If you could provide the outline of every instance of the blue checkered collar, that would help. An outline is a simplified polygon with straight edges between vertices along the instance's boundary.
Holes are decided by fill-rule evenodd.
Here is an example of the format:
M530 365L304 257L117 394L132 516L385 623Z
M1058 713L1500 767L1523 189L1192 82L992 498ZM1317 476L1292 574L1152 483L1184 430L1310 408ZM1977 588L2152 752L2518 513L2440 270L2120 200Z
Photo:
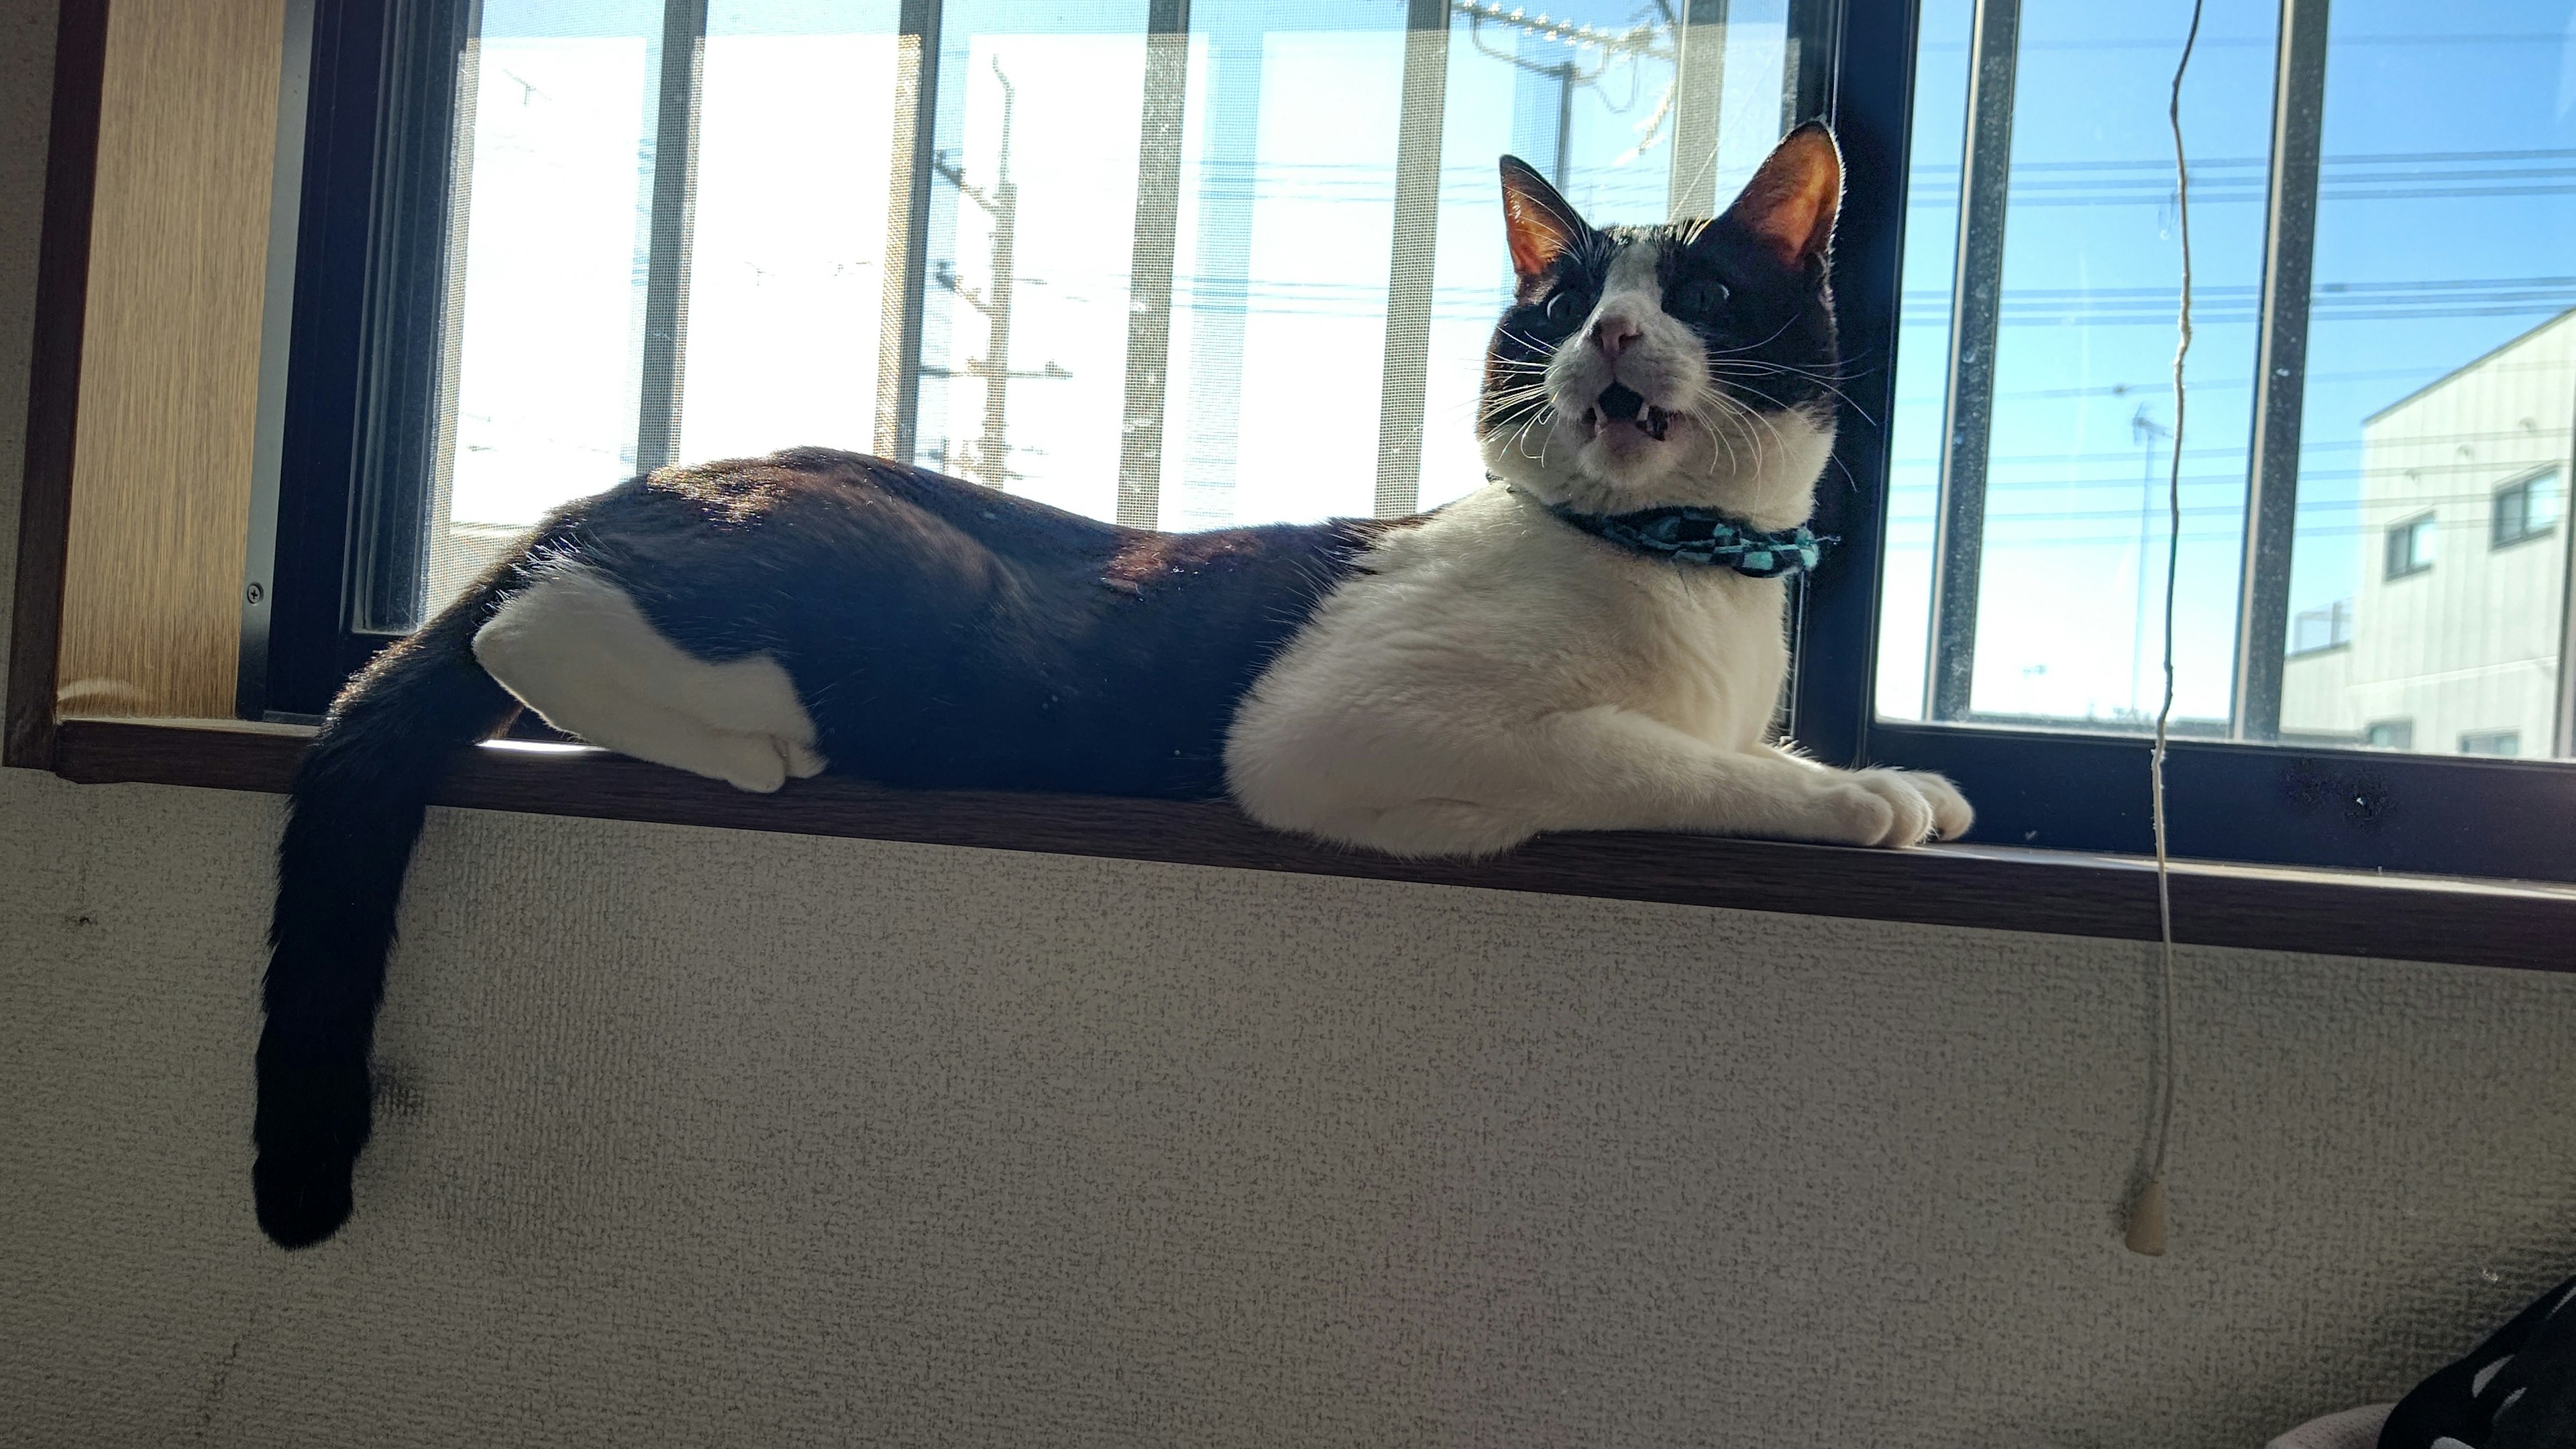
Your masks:
M1839 541L1837 537L1815 535L1805 524L1782 530L1762 530L1713 509L1683 505L1659 507L1618 514L1586 513L1506 484L1573 527L1635 553L1681 563L1723 567L1754 578L1784 577L1816 569L1825 547Z

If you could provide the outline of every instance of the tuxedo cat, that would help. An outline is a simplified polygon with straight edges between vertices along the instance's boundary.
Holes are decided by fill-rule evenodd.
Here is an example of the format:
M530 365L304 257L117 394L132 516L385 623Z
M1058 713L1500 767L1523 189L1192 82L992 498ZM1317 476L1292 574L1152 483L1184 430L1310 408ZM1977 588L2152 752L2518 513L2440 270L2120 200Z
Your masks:
M1527 165L1502 161L1507 238L1518 287L1491 340L1477 422L1491 486L1419 518L1160 534L1116 527L884 460L818 449L659 471L557 511L423 629L381 653L342 693L298 771L284 840L258 1064L256 1199L261 1226L287 1248L327 1238L349 1214L352 1166L369 1132L368 1055L401 884L429 797L453 752L497 733L524 707L583 740L760 792L829 769L899 786L1009 788L1232 800L1264 825L1400 855L1488 855L1547 830L1652 828L1899 847L1966 830L1969 805L1938 775L1820 768L1765 738L1785 675L1784 584L1822 545L1803 529L1832 441L1836 345L1826 259L1842 176L1830 133L1812 124L1786 137L1722 217L1674 226L1593 228Z

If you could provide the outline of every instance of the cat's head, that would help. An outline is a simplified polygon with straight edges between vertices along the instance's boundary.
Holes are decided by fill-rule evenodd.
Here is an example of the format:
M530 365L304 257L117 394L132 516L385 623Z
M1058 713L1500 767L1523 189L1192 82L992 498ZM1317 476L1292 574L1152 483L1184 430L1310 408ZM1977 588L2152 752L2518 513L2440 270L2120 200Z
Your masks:
M1506 155L1501 164L1508 242L1518 287L1490 343L1478 416L1483 455L1494 475L1546 500L1606 514L1680 503L1720 508L1768 528L1804 521L1833 442L1837 352L1827 256L1841 188L1840 157L1829 130L1809 122L1781 141L1728 209L1713 221L1595 229L1527 164Z

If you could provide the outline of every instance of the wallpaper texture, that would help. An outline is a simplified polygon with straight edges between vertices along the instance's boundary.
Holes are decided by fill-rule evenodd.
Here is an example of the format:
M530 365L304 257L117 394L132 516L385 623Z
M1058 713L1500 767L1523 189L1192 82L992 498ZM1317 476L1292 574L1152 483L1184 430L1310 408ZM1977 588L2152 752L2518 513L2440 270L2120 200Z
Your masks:
M293 1258L258 1237L248 1206L249 1065L276 799L174 789L82 786L0 771L0 1443L51 1446L377 1444L2252 1446L2307 1415L2397 1393L2576 1262L2576 978L2211 950L2186 951L2173 1256L2136 1259L2117 1240L2152 1107L2153 960L2125 944L922 847L437 811L413 876L380 1044L387 1082L350 1229ZM13 524L51 0L0 4L0 528Z

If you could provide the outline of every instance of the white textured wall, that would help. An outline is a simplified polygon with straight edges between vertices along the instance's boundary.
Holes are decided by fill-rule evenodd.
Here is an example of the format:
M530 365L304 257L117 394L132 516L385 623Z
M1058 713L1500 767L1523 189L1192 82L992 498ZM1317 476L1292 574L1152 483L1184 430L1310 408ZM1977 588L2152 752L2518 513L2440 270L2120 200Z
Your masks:
M2576 978L2197 949L2185 954L2186 1070L2173 1257L2125 1255L2115 1225L2148 1117L2151 958L2133 945L918 847L441 811L415 872L381 1048L393 1083L350 1230L294 1258L259 1239L247 1205L249 1063L273 798L0 776L0 1442L12 1444L1274 1444L2249 1445L2306 1414L2396 1392L2576 1260ZM49 0L0 0L0 468L16 468Z

